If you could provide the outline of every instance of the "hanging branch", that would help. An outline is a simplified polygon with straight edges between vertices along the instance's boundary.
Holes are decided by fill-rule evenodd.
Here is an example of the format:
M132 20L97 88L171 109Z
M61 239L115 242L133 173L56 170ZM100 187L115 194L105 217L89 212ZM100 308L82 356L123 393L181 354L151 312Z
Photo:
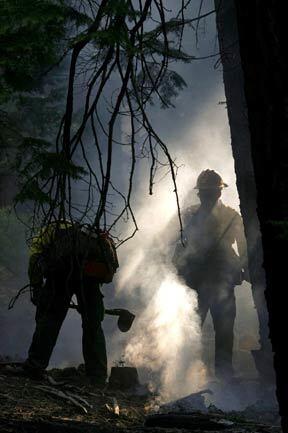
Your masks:
M97 229L104 228L114 233L120 244L134 235L138 229L131 202L136 164L141 157L148 157L150 162L149 194L153 194L156 171L160 167L167 167L170 173L175 195L181 235L182 225L179 199L176 180L177 166L168 148L153 127L148 115L147 106L156 97L163 107L173 107L172 98L186 85L184 81L169 65L176 61L189 62L197 58L182 51L183 29L193 24L215 12L210 11L200 16L201 7L197 18L189 19L185 17L191 0L181 1L181 5L174 18L167 19L168 12L162 0L139 0L137 5L131 0L103 0L99 2L82 1L78 4L82 14L89 14L89 27L73 38L70 44L71 54L65 113L60 124L55 146L50 144L49 150L38 154L35 165L36 169L28 174L28 180L24 186L35 202L33 221L33 225L45 224L62 219L82 221L91 220ZM121 191L113 180L115 151L118 146L130 146L130 167L127 177L126 191ZM134 227L126 239L121 239L117 234L117 225L123 219L132 220ZM119 124L124 118L129 119L130 133L126 142L119 139L118 128ZM74 186L82 183L86 190L83 202L77 205L74 198ZM84 90L84 102L79 110L75 101L75 93L80 83ZM118 195L122 205L121 209L114 210ZM111 91L109 87L112 81L118 85ZM111 100L107 99L111 93ZM80 122L79 115L82 109Z

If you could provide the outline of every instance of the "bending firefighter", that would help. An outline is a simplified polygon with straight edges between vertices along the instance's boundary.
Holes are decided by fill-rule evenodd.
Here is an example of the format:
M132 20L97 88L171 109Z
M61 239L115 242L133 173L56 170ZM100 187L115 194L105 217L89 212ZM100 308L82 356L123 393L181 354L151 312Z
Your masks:
M92 384L101 386L105 384L107 376L107 361L105 339L101 325L104 315L103 295L100 290L100 284L111 282L118 265L116 253L113 242L105 232L98 232L90 227L64 222L55 222L42 229L37 237L33 239L30 250L29 276L33 294L32 299L37 307L36 314L36 327L28 354L28 358L23 365L23 372L33 377L41 377L47 367L61 327L69 308L72 296L76 294L78 305L77 309L81 313L83 333L82 344L86 375L88 376Z
M220 199L223 187L228 187L214 170L205 170L199 175L195 189L197 189L200 205L192 206L187 209L184 215L184 231L186 238L184 246L180 243L176 247L173 258L173 262L186 284L198 292L198 305L202 326L209 310L211 314L215 331L215 375L219 378L230 379L233 375L232 359L233 343L233 330L236 313L234 287L241 284L244 278L249 281L246 244L241 216L233 209L224 205ZM237 255L232 246L236 240L239 255Z

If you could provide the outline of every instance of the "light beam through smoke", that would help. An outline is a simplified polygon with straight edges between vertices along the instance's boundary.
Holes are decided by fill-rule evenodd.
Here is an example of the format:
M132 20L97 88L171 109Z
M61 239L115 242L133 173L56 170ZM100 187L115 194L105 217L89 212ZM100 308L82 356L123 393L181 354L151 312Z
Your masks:
M152 371L157 373L160 381L160 390L165 399L175 398L198 389L199 383L187 382L187 376L196 367L195 363L199 358L200 346L200 328L197 313L197 296L195 292L185 286L171 270L163 267L157 277L151 283L154 294L143 313L139 317L134 331L134 335L130 340L125 351L125 359L132 364Z

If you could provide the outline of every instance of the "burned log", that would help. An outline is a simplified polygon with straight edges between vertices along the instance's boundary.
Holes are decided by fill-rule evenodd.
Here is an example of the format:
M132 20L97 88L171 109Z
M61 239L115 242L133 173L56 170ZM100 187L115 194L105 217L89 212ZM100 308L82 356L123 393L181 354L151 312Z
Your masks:
M220 430L224 430L232 427L234 422L221 419L216 419L210 416L205 415L200 413L190 414L169 413L167 414L154 414L147 417L145 423L145 427L151 427L174 428L183 428L191 430L216 431Z

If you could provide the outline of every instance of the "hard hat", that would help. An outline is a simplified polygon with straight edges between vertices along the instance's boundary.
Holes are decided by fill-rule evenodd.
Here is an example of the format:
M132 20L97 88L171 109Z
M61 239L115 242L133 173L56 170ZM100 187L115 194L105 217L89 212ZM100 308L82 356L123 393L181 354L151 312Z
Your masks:
M202 171L199 176L198 176L196 185L194 189L212 189L219 188L221 189L229 186L225 183L224 183L220 175L213 170L208 169L203 171Z

